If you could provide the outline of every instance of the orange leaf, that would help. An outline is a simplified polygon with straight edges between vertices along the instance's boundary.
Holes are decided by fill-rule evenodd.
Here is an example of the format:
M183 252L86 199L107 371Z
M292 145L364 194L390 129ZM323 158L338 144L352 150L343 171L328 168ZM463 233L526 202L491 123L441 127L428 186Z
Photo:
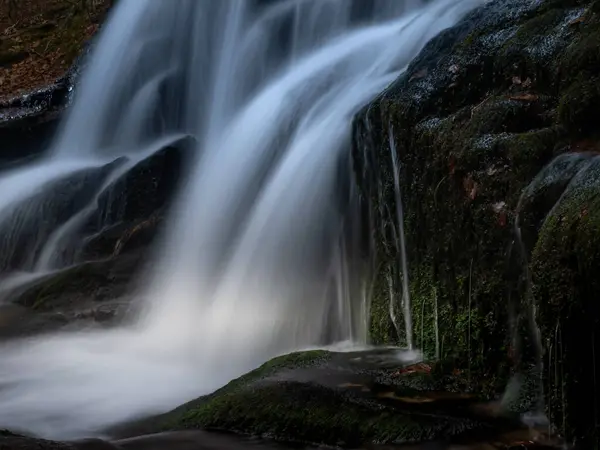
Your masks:
M509 97L510 100L525 101L535 101L539 99L539 96L529 93L524 93L526 94L521 94Z

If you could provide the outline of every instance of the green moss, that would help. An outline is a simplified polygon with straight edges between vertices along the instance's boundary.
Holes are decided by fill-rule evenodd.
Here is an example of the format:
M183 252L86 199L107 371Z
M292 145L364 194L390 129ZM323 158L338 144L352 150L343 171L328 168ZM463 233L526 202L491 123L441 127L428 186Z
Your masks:
M563 83L569 83L575 75L581 72L586 72L592 74L597 74L600 67L600 12L590 13L590 9L583 17L579 27L575 30L576 36L566 48L564 52L558 60L558 67L561 73L564 78Z
M597 275L600 270L600 162L594 159L585 171L576 176L558 204L544 223L537 243L532 254L533 293L539 309L538 321L544 337L548 361L545 381L548 410L552 419L569 437L578 437L585 443L591 444L600 438L596 425L600 419L597 415L599 404L594 375L600 368L594 351L600 343L599 334L595 332L600 324L600 305L596 296L600 289L600 282Z
M44 309L53 308L53 301L59 301L64 298L66 294L73 293L84 295L91 295L97 287L109 285L112 281L110 271L110 261L99 261L80 264L51 275L37 282L31 287L21 294L16 301L20 304L37 309Z
M376 248L385 270L398 270L398 254L389 223L394 221L395 199L387 133L392 126L400 162L400 176L408 257L414 340L430 356L438 355L469 375L477 389L491 379L490 392L501 390L512 371L526 364L512 357L533 352L528 342L512 342L508 307L524 307L530 298L523 263L515 244L513 221L518 217L524 246L532 263L529 273L535 275L534 298L538 304L546 354L553 362L544 365L545 377L560 380L546 385L556 399L556 390L591 398L589 392L596 383L588 375L600 369L590 363L596 338L588 336L595 325L590 317L600 317L600 306L593 306L600 290L600 262L600 203L595 186L600 184L589 172L582 174L578 191L571 185L560 206L543 222L573 177L598 149L596 119L600 110L600 12L597 1L576 0L566 2L550 0L524 14L499 12L498 17L472 29L453 45L451 54L418 80L402 79L366 108L369 122L361 128L361 153L367 144L376 164L373 185L362 182L361 189L370 196L376 224ZM379 275L375 282L372 332L378 343L390 335L386 276ZM593 436L589 423L599 423L590 402L581 413L553 414L560 426L571 427L572 436ZM581 154L575 165L555 167L541 190L524 194L524 190L551 159L570 150ZM436 302L439 333L435 334L435 307ZM427 54L418 61L435 59ZM581 375L580 367L586 367L587 375ZM588 340L578 348L575 342ZM557 333L564 337L555 342Z
M188 413L191 414L199 408L201 408L210 400L222 395L231 394L238 391L242 387L272 375L280 370L311 367L325 362L330 358L331 354L326 351L317 350L313 351L297 352L274 358L265 363L258 368L230 382L213 393L192 401L161 417L152 419L152 423L161 422L160 428L171 429L181 427L181 423L186 420L185 418Z
M419 373L399 377L390 375L398 370L394 367L383 368L359 356L338 354L335 360L329 352L318 351L291 354L276 358L212 394L180 409L177 414L171 414L163 429L194 429L225 430L295 442L355 447L368 443L413 443L454 436L466 430L483 426L478 421L436 413L438 409L424 410L403 401L405 397L418 396L422 389L444 388L450 382L441 376ZM351 386L367 388L353 391ZM308 372L295 370L309 368ZM346 388L344 382L350 382Z
M583 76L576 79L571 85L563 94L558 105L558 117L561 125L565 127L570 133L589 133L597 130L597 124L596 115L600 108L600 79L596 77Z
M389 293L389 289L383 273L376 277L376 281L371 298L371 302L369 328L369 335L371 343L376 345L385 344L401 345L400 337L390 316L389 305L390 300Z
M232 381L212 395L217 395L227 392L231 393L241 386L243 386L255 381L265 378L281 370L291 369L306 368L322 364L326 362L332 355L327 351L321 350L314 350L312 351L296 352L280 356L272 359L262 365L258 368Z
M239 392L226 394L189 413L183 420L184 427L196 428L200 426L211 429L224 429L288 440L311 443L354 447L368 442L379 443L413 443L426 441L441 434L456 434L469 428L471 424L467 421L421 417L398 413L386 408L375 411L367 406L348 401L342 395L323 387L294 382L281 382L274 384L267 384Z

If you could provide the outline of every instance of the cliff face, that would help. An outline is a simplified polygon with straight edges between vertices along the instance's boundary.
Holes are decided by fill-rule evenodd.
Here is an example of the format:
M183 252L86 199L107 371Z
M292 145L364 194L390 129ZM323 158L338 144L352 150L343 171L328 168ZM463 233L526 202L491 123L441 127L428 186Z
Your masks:
M492 393L501 391L512 371L525 374L520 381L532 381L542 357L546 407L552 421L580 443L598 443L596 410L599 403L595 380L598 310L595 299L600 292L596 275L600 259L596 204L600 190L597 175L598 134L595 120L600 109L600 90L597 78L600 67L600 1L515 1L492 1L431 41L400 78L357 116L354 128L354 156L356 176L365 199L369 202L373 223L372 235L379 261L371 319L371 337L375 343L395 342L398 338L389 314L389 281L400 277L394 172L390 142L396 146L399 188L402 194L415 344L432 357L437 353L442 360L452 359L469 380ZM521 413L534 407L530 389L523 389L510 407ZM539 172L557 157L550 167L538 176ZM534 317L541 332L541 340L537 335ZM400 282L394 287L400 297Z

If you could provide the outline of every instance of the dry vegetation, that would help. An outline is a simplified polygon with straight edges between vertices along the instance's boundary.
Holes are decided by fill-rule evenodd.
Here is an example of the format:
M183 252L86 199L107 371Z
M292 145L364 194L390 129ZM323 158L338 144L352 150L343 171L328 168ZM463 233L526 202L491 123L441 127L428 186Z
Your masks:
M0 0L0 99L14 96L26 91L52 83L67 71L81 50L84 44L97 30L113 0Z

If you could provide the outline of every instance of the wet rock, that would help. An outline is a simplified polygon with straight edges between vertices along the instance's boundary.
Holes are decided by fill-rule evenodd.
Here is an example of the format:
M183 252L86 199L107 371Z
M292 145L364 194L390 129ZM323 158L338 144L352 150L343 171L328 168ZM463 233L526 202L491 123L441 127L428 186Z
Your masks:
M209 395L189 403L165 415L146 421L146 427L171 430L204 428L229 431L272 438L282 441L356 448L364 445L424 443L438 439L447 442L468 438L479 432L491 434L516 426L514 421L483 416L477 407L482 401L477 396L458 389L460 377L425 364L411 366L401 362L394 349L349 353L334 353L319 351L292 354L276 358ZM137 423L136 431L143 429L143 424Z
M82 169L66 174L62 178L48 183L25 199L8 214L4 215L0 221L0 271L6 271L19 268L26 269L31 269L33 264L54 231L61 225L87 206L92 200L96 192L113 170L123 163L123 159L118 159L111 163L101 166Z
M91 236L85 245L80 258L86 259L111 256L132 250L148 247L159 230L167 210L178 189L180 180L184 177L186 164L193 139L187 137L139 162L102 194L98 200L99 206L97 213L89 219L85 232Z
M600 344L600 337L597 331L600 323L600 308L597 300L600 289L597 273L600 268L600 241L598 232L600 224L600 158L596 155L574 175L556 203L549 211L542 224L531 258L534 300L538 306L539 315L538 320L545 342L546 358L545 386L549 413L554 423L566 428L567 432L576 437L580 448L593 448L600 439L597 432L599 400L600 396L596 375L600 369L596 349Z
M529 261L546 357L551 353L548 340L570 323L566 311L588 311L588 320L580 322L583 333L570 335L572 344L570 365L561 365L565 373L558 391L582 393L587 388L589 402L573 415L553 414L557 402L549 400L547 411L566 435L592 448L599 445L594 411L598 410L593 391L591 346L593 325L590 310L579 303L592 298L596 283L587 267L595 264L595 239L578 217L593 217L592 207L569 212L560 228L555 203L563 204L580 170L598 153L598 137L594 119L600 110L597 74L600 67L597 44L600 33L600 12L597 1L498 1L489 3L467 15L463 21L431 40L402 76L357 116L354 126L354 170L374 223L374 250L378 260L371 319L371 336L376 343L403 342L389 316L389 273L394 281L392 287L400 299L400 274L393 169L390 153L390 138L395 144L399 160L399 180L403 204L415 344L431 356L452 357L458 369L468 371L472 383L492 395L502 393L508 379L524 357L524 346L513 337L524 306L529 304L529 285L523 261ZM514 225L517 215L522 231L526 259L518 257ZM577 259L557 252L576 243ZM556 365L544 364L544 378L553 380ZM569 152L542 173L534 187L529 185L554 158ZM578 377L580 367L587 367L588 377ZM577 340L588 353L574 351ZM522 414L529 407L524 404L515 408ZM563 309L549 307L560 300ZM545 390L557 390L553 381ZM587 184L596 184L587 174Z
M102 320L116 314L112 311L100 308L94 303L122 298L133 288L134 278L141 265L143 256L141 252L134 252L123 256L97 261L86 262L54 273L44 277L27 286L25 290L14 297L14 302L40 312L54 311L65 312L79 312L89 309L93 310L85 317L91 317Z
M214 433L203 431L187 431L147 435L111 442L99 439L84 439L75 441L63 442L50 441L17 435L9 432L0 432L0 449L5 450L148 450L246 450L250 449L261 450L284 450L288 448L294 448L298 450L308 450L313 447L300 446L296 445L290 446L270 441L222 433Z
M7 164L17 162L39 154L46 148L55 132L63 112L68 102L71 87L71 78L70 74L59 80L54 84L22 96L17 97L0 103L0 142L2 142L2 151L0 155L0 167L5 168Z

